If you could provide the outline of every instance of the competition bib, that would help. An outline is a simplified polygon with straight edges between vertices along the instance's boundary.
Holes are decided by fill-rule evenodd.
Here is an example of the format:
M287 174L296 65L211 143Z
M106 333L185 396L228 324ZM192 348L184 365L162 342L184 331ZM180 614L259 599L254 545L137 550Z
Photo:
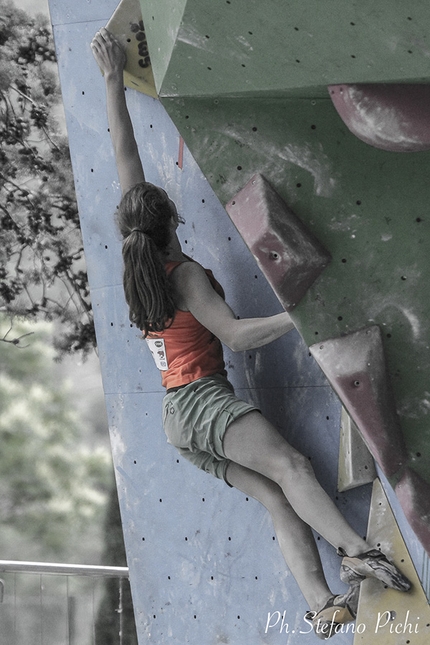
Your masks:
M169 366L168 365L164 339L155 339L145 338L146 341L153 357L156 365L159 370L163 371L167 371Z

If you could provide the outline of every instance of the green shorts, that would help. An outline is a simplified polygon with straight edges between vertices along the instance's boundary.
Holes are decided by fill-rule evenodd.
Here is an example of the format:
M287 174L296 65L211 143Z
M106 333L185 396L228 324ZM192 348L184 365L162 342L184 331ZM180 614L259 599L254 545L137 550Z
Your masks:
M231 423L248 412L257 411L255 407L239 399L235 396L233 387L224 376L217 374L209 377L204 377L181 388L176 391L168 392L163 399L163 423L168 442L177 448L179 453L201 469L227 482L226 477L226 471L229 461L225 456L223 448L223 441L226 430Z

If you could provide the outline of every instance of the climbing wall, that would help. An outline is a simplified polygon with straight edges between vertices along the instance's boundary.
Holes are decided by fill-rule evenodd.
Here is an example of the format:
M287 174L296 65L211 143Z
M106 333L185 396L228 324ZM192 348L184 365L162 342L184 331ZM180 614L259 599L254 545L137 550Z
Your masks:
M426 549L430 552L430 499L429 438L430 300L426 297L429 275L428 196L427 183L430 161L429 152L397 154L369 146L353 136L334 109L327 86L333 91L336 84L428 82L427 56L430 38L424 29L430 17L430 7L425 1L414 3L413 12L400 3L384 2L351 4L336 0L324 3L294 1L287 3L261 3L238 0L220 3L188 1L177 25L168 32L175 37L168 64L156 44L163 27L164 3L141 0L156 85L162 101L222 203L235 221L233 206L256 171L263 175L333 257L331 264L294 310L293 318L306 343L311 346L375 325L381 329L382 356L387 365L387 386L394 391L393 414L398 413L401 430L385 431L385 443L396 433L404 443L396 468L384 470L397 492L407 516ZM428 91L424 92L421 112L424 120L428 114ZM397 126L385 103L383 114ZM246 240L246 226L241 232Z
M293 312L298 330L263 349L237 354L225 351L229 374L240 396L257 404L289 441L309 457L322 484L358 532L365 534L370 500L369 485L337 492L341 404L307 346L372 322L382 326L387 358L406 423L409 450L415 451L418 472L425 478L425 400L416 393L414 406L408 384L416 381L423 390L427 301L422 298L418 313L413 288L425 283L424 263L428 219L425 190L427 153L405 159L372 150L352 137L337 115L325 91L325 83L388 79L421 78L426 72L421 50L427 37L416 15L405 15L401 34L394 40L397 13L387 21L375 15L372 2L350 7L343 31L335 28L340 4L334 1L318 16L320 3L288 3L289 16L282 2L143 2L142 6L158 100L129 89L127 97L148 179L166 188L187 222L179 231L185 251L213 271L225 288L228 302L241 317L276 314L282 307L223 207L256 172L263 173L330 254L332 260ZM120 240L113 221L120 194L106 120L104 82L88 47L95 32L112 17L117 0L92 3L85 0L50 0L76 187L82 225L112 445L140 645L151 643L268 643L315 643L315 638L303 617L307 607L282 559L268 514L259 504L189 465L166 442L161 423L161 379L137 330L130 327L122 293ZM428 562L384 476L380 474L417 571L427 589ZM340 593L339 560L330 546L316 536L330 585ZM336 636L338 645L352 644L355 635L350 631ZM411 32L417 47L407 53ZM405 304L400 293L413 299ZM370 40L363 44L363 29Z

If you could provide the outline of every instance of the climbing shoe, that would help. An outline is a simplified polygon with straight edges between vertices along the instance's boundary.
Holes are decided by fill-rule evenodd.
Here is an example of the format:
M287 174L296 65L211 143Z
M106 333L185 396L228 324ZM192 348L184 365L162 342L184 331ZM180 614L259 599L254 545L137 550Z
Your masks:
M352 557L348 556L343 549L338 549L338 553L342 558L340 577L343 582L352 585L357 585L362 582L365 578L372 577L381 581L390 588L400 591L408 591L411 587L411 583L386 557L383 553L376 549L373 549L365 553Z
M335 604L340 605L345 605L348 609L354 620L357 615L360 591L360 587L358 584L350 585L348 590L345 594L336 596L335 599Z
M317 612L313 611L308 611L305 615L305 619L312 623L313 629L316 636L322 640L327 640L336 634L341 630L343 624L353 621L356 615L356 609L355 611L349 606L348 601L350 597L348 593L342 596L332 596L323 608ZM353 595L358 597L358 592L354 591Z

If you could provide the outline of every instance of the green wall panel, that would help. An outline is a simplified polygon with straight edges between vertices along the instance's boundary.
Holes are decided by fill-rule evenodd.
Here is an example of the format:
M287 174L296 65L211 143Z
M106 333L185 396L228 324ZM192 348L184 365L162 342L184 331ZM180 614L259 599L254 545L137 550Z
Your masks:
M286 2L279 0L188 0L181 16L184 1L141 0L143 12L157 85L162 96L210 95L247 93L256 94L290 88L303 88L331 83L392 81L425 78L429 76L428 55L430 48L430 5L427 0L415 0L412 4L400 0L323 0L290 0ZM166 62L171 54L168 69ZM176 35L176 44L171 40Z
M430 277L430 207L428 197L428 179L430 172L430 153L394 154L367 146L349 133L329 100L274 99L188 98L162 98L165 106L222 203L226 203L243 187L255 172L262 173L329 251L334 259L292 314L298 328L308 345L377 323L383 331L384 347L402 426L413 467L429 482L429 473L430 343L430 300L428 296Z
M140 0L143 18L149 49L151 56L152 69L157 90L159 91L170 60L180 26L183 13L187 0L158 0L155 2L148 2L145 0Z

